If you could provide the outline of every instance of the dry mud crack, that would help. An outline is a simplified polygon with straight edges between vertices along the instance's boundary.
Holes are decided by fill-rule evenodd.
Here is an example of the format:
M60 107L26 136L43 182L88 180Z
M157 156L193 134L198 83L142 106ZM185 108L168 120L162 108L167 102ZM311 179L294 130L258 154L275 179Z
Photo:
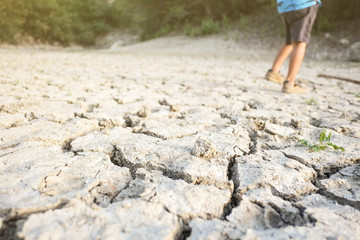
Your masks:
M353 63L306 60L299 77L312 91L307 95L291 95L281 94L279 85L265 81L263 77L275 53L267 50L251 50L242 44L215 38L192 40L181 38L165 38L112 51L85 51L73 52L2 49L0 57L0 173L0 239L283 239L360 239L360 113L359 84L315 77L328 69L356 77L360 76L360 65ZM332 133L335 144L345 147L345 152L332 151L310 152L298 143L299 138L315 142L323 128Z

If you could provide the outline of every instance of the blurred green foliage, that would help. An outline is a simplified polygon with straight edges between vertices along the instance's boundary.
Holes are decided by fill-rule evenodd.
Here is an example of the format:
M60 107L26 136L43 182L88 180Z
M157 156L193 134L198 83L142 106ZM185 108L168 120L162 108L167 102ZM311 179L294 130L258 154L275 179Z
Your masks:
M215 21L211 18L209 17L205 17L207 18L202 19L201 24L198 26L192 26L188 21L185 28L185 31L186 35L193 37L197 36L201 36L219 33L220 30L220 26L219 22Z
M50 42L58 42L67 45L73 42L84 45L90 45L94 43L95 37L105 33L110 27L107 17L111 7L108 1L102 0L0 0L0 39L11 43L15 43L18 36L24 35L28 35L38 40Z
M16 43L16 39L22 36L31 36L35 39L44 42L58 42L64 45L75 43L85 45L91 45L95 43L96 38L113 29L130 29L141 34L142 40L165 34L174 30L183 30L187 35L196 36L216 33L229 29L232 24L238 23L240 30L248 30L249 16L254 13L258 14L267 9L276 9L276 0L270 0L173 0L0 0L0 40L5 42ZM327 31L332 29L337 20L360 19L360 0L324 0L319 14L317 26L317 31Z
M142 39L146 39L158 35L158 31L164 26L168 26L172 29L183 29L188 36L196 36L217 33L222 29L229 29L230 22L241 17L243 14L250 14L270 6L275 6L273 1L265 0L254 0L250 1L240 0L224 0L220 1L216 0L115 0L114 5L120 10L116 16L116 21L126 23L128 27L142 30Z

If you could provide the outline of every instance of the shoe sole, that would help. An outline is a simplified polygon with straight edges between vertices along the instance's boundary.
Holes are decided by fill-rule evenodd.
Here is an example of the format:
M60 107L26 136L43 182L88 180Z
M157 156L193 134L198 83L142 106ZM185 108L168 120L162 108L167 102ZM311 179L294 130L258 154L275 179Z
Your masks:
M291 91L283 90L282 88L282 92L288 94L306 94L309 92L307 90L302 92L300 92L289 90Z
M280 84L283 84L284 81L283 80L279 80L275 78L267 76L266 75L265 79L272 82Z

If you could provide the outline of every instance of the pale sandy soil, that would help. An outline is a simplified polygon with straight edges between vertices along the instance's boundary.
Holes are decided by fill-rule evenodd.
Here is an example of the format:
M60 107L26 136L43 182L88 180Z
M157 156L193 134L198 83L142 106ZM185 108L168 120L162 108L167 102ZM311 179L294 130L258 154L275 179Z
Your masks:
M0 50L0 239L7 239L282 239L359 239L360 233L360 84L316 77L320 73L360 80L360 63L340 61L316 60L315 47L309 48L309 54L302 67L299 79L311 92L304 95L288 95L280 92L281 86L263 79L276 53L273 44L264 44L260 41L249 42L226 40L222 37L191 39L183 37L168 37L111 50L37 49L6 47ZM345 153L328 149L321 152L310 152L298 143L300 138L316 142L322 129L332 133L332 142L345 148Z

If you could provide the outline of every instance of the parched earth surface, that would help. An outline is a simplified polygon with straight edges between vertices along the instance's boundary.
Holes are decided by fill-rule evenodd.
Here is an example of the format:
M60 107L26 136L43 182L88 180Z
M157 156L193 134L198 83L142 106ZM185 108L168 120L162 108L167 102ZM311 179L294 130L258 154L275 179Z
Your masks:
M288 95L280 92L280 85L264 80L263 76L271 64L276 51L244 43L228 41L213 37L194 40L180 37L173 37L106 51L52 51L6 48L0 52L0 239L273 239L360 239L360 84L317 77L319 73L359 79L360 73L359 63L305 59L299 78L311 92L304 95ZM332 135L331 142L345 148L345 152L329 149L313 153L299 143L300 138L315 144L323 128Z

